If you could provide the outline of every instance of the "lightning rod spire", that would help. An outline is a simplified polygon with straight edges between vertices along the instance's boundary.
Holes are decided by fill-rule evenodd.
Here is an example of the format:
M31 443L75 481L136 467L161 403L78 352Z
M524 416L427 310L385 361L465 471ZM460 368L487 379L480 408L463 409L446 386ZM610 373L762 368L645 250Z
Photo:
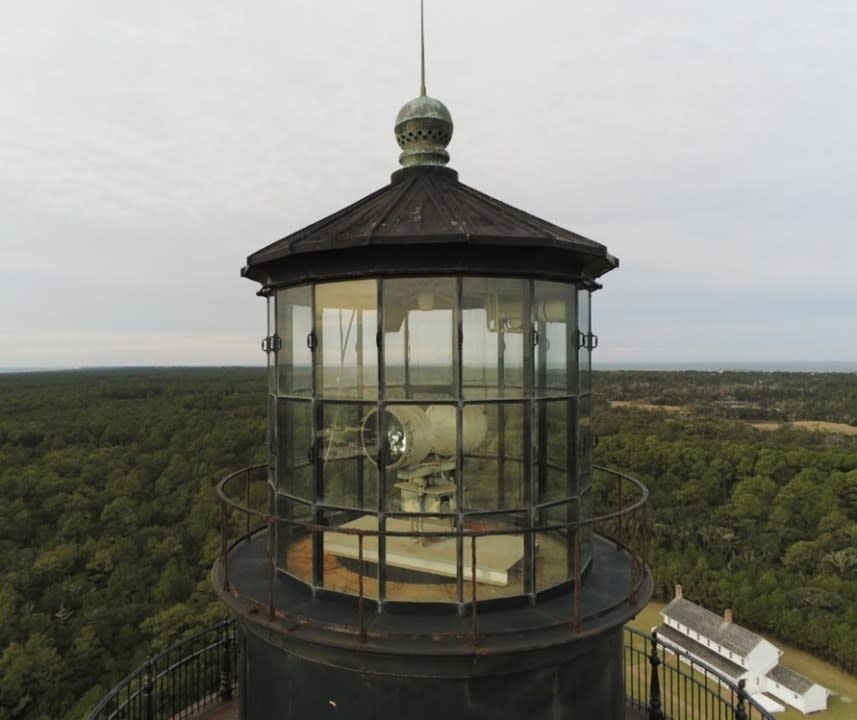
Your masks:
M396 118L394 130L397 142L402 151L399 157L399 162L403 167L416 166L443 166L449 162L449 156L445 149L452 136L453 124L449 111L442 102L427 95L425 84L425 42L424 19L424 0L420 0L420 47L421 57L420 94L402 107Z
M424 0L420 0L420 21L421 43L421 75L420 96L426 96L425 73L425 43L424 20Z

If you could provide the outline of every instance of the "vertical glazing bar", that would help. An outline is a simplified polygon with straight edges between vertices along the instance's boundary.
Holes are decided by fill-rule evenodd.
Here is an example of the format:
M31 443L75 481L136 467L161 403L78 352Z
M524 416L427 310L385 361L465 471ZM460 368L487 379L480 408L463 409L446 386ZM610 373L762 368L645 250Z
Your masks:
M321 446L320 435L325 422L324 418L325 406L321 400L314 398L312 415L313 429L312 452L313 466L312 470L313 484L313 522L316 527L312 532L312 584L314 593L320 588L324 586L324 532L318 528L328 523L324 508L319 504L324 502L324 462L323 455L320 451Z
M383 603L386 596L386 506L387 486L383 455L379 448L375 448L377 453L375 468L377 475L377 492L376 511L378 515L378 523L379 533L377 539L377 550L378 558L376 568L377 599L379 611L383 608ZM377 282L376 307L377 397L375 418L378 423L377 433L380 443L380 434L383 429L382 423L384 404L386 394L385 383L385 343L383 327L386 310L384 303L384 296L385 280L381 279Z
M454 335L452 339L456 406L456 451L455 460L456 528L456 597L459 607L459 613L463 613L464 601L464 540L463 533L465 525L464 506L464 484L467 480L463 473L464 460L463 443L463 343L462 280L459 276L456 280L455 306L453 312L453 331ZM474 605L473 612L477 611Z
M498 465L497 488L497 508L502 509L506 507L506 472L505 465L506 443L506 423L505 412L506 408L505 402L498 405L497 434L497 459ZM497 330L497 397L505 400L505 352L506 346L504 329L500 325L498 319ZM483 374L488 367L483 366ZM484 384L487 386L487 379Z
M571 626L572 631L576 633L580 631L581 627L582 578L581 557L581 526L579 523L575 528L574 536L573 555L574 577L573 600L573 614Z
M403 327L404 361L404 376L403 380L404 384L404 397L411 398L411 384L410 361L410 345L409 322L410 314L407 308L405 311Z
M268 597L268 611L269 619L273 620L275 615L274 602L275 559L273 545L273 524L274 520L271 518L267 518L267 546L269 566Z
M358 534L358 594L358 619L359 637L362 643L366 641L366 637L364 611L364 534L362 530Z
M471 535L471 585L472 625L473 645L478 647L479 641L478 607L477 596L477 560L476 535Z
M525 537L524 578L524 593L529 594L531 603L535 604L536 583L535 578L535 535L533 531L537 520L535 508L537 495L535 491L535 478L534 465L535 461L533 423L535 413L534 368L534 352L535 328L533 315L534 293L534 281L528 280L523 315L525 321L521 329L526 333L524 343L524 370L523 374L524 394L528 400L524 420L524 471L523 484L524 504L529 510L527 519L528 525Z

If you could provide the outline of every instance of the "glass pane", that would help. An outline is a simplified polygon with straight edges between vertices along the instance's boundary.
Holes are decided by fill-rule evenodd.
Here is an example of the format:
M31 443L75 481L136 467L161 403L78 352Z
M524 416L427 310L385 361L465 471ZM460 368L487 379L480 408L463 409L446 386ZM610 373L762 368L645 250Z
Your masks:
M445 278L389 279L383 282L384 378L386 399L417 399L450 398L457 396L456 351L457 346L456 283L454 279Z
M307 583L312 583L312 542L310 533L304 529L305 525L312 522L312 509L310 505L281 496L277 497L277 514L279 518L276 531L277 567L291 575Z
M323 478L322 483L324 504L373 509L377 508L377 468L364 451L361 442L361 430L363 419L374 410L375 405L361 404L324 403L321 409L321 429L318 435L318 445L321 453Z
M474 543L476 556L475 569L476 601L487 600L523 594L525 590L525 541L527 524L525 512L491 514L467 516L465 523L465 531L473 531L477 535L463 538L463 559L464 601L471 601L473 597L474 565L473 561Z
M363 596L377 598L377 565L378 559L377 516L357 511L344 511L339 509L322 507L319 511L319 523L329 528L323 534L323 552L324 558L322 584L328 590L359 596L361 573L363 578ZM363 534L362 549L360 538ZM338 531L344 529L348 532Z
M467 510L481 510L524 507L526 499L526 468L524 460L527 456L526 427L526 407L523 403L501 403L466 405L463 412L463 436L465 440L463 472L464 492L464 502Z
M574 439L569 433L569 428L574 428L575 399L567 400L543 401L536 404L536 440L537 446L535 474L538 501L542 503L571 497L576 494L575 477L575 465L573 461Z
M575 288L568 284L548 282L535 282L534 287L534 300L533 315L536 331L534 354L536 395L568 394L576 391L576 374L574 364L576 356L574 352L575 328Z
M278 402L277 434L279 455L277 464L278 476L278 489L282 492L309 499L313 498L312 464L310 451L313 447L313 434L310 401L288 400L280 398Z
M578 432L578 446L579 450L578 473L581 476L591 476L592 470L592 456L594 444L594 436L591 419L592 395L584 395L579 399Z
M270 469L275 471L278 451L277 431L278 427L277 418L277 398L271 395L267 395L267 423L266 428L267 462Z
M317 382L320 394L325 397L346 399L353 398L374 399L377 395L377 348L375 340L377 331L377 285L375 279L343 282L316 285L316 342Z
M457 602L458 546L459 541L454 517L418 513L386 517L385 553L385 577L384 596L386 600L428 602Z
M587 290L581 289L578 294L579 305L578 312L578 323L583 342L578 352L579 357L580 389L581 392L587 392L591 390L591 352L588 346L591 329L591 292Z
M312 354L309 348L308 339L312 331L312 289L309 285L278 290L276 306L279 347L277 354L278 382L278 394L283 395L310 395L312 390Z
M539 592L566 581L574 575L573 543L578 509L576 501L549 506L538 511L539 526L551 528L536 534L536 587Z
M530 333L528 304L529 281L515 279L479 278L464 278L462 282L462 369L465 398L484 399L520 396L524 390L524 340Z
M592 546L593 527L592 524L583 524L580 529L581 535L581 563L584 568L591 562L593 553ZM581 519L591 518L593 511L593 496L590 478L590 484L587 490L582 494L580 499L581 509Z

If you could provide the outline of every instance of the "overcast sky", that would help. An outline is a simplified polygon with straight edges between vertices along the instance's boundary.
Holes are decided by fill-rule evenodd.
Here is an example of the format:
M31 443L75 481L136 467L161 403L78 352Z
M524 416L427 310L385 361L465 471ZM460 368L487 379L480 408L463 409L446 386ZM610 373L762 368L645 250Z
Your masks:
M594 321L601 362L857 360L857 3L853 0L618 1L426 0L428 91L450 107L456 127L449 151L462 182L607 245L621 262L594 300ZM261 364L266 311L253 283L238 276L247 254L383 186L398 163L392 126L397 110L419 90L418 0L182 1L0 0L0 366Z

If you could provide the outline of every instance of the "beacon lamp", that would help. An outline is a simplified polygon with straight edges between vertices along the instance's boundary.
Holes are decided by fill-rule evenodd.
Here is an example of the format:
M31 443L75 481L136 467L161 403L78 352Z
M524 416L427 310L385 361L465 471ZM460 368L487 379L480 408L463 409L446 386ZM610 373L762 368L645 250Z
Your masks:
M380 425L384 428L382 456L387 470L396 470L400 482L396 483L401 492L401 508L403 512L424 513L428 512L443 513L454 511L457 507L455 497L456 407L449 405L431 405L424 409L417 405L392 405L383 410ZM463 428L462 449L467 453L475 451L486 437L487 422L483 408L467 405L463 411ZM378 410L372 410L364 419L361 428L361 442L363 451L374 464L378 445Z

